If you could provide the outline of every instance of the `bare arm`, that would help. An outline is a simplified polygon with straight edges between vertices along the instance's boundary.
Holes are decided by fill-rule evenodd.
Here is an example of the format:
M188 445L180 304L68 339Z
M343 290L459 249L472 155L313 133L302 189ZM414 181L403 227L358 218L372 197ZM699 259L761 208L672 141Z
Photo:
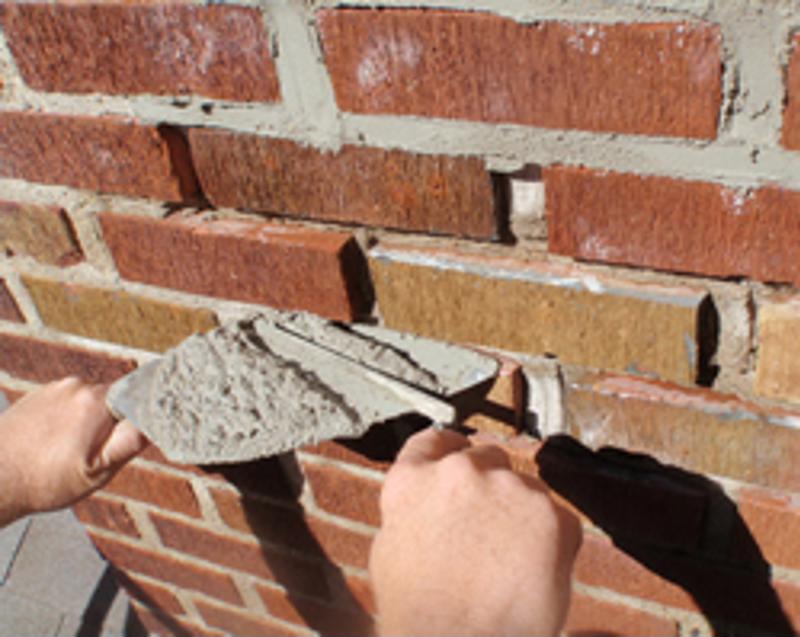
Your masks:
M378 608L381 635L504 635L559 634L569 603L572 566L582 536L576 517L556 504L539 481L511 472L506 454L497 447L470 447L467 439L453 432L428 430L411 437L387 476L381 499L382 527L375 540L370 558L370 572Z
M104 404L106 386L88 385L75 378L68 378L47 385L25 396L0 416L0 527L29 513L69 506L101 486L144 447L146 441L136 428L127 421L116 423Z

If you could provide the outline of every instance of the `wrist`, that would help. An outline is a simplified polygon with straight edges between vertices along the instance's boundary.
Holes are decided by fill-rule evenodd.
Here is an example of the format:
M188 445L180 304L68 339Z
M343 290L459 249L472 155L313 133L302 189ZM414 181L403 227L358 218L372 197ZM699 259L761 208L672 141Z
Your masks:
M7 454L0 451L0 528L20 518L32 513L28 501L26 490L24 473L16 463Z

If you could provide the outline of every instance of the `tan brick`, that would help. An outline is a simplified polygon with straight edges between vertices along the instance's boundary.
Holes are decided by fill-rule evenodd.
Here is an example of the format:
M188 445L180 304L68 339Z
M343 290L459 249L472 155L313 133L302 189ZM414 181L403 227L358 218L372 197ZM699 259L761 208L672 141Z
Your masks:
M63 266L70 265L82 260L83 256L74 231L65 212L58 207L0 201L0 250L10 255L21 255L30 256L43 263Z
M544 262L486 258L446 252L381 249L373 252L370 262L380 312L389 327L449 341L487 345L511 351L554 355L564 362L606 369L650 374L684 383L694 382L701 368L697 335L705 323L706 293L699 288L652 286L599 278L573 268L562 268Z
M726 476L753 484L795 491L800 490L800 467L796 460L800 451L800 414L772 409L763 409L732 396L703 389L686 389L673 385L629 377L590 374L568 380L565 401L568 432L592 447L608 445L651 455L661 462L699 473Z
M792 401L800 402L800 338L800 298L781 302L770 302L761 307L758 314L758 356L756 368L756 391L764 396Z
M8 288L4 279L0 278L0 320L4 320L16 322L24 322L24 318L21 313L14 297Z
M164 351L196 332L204 332L217 326L218 322L214 313L208 310L189 308L171 303L159 301L117 290L98 289L75 283L66 283L24 275L23 280L45 325L55 329L95 339L110 341L146 350Z

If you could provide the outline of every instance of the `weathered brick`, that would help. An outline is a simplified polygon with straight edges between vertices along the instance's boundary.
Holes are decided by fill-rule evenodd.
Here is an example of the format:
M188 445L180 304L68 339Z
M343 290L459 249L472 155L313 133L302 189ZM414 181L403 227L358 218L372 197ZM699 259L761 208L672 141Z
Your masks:
M189 133L193 159L205 194L217 206L272 212L293 216L481 238L493 238L499 234L491 177L479 158L415 154L401 151L345 145L338 152L327 152L286 140L213 129L192 129Z
M766 303L758 311L758 355L756 369L756 392L768 397L800 402L800 343L797 338L800 327L800 299L789 299L780 301Z
M197 498L188 479L184 477L175 475L134 462L126 465L116 475L104 488L108 492L123 496L169 510L200 518L201 513Z
M366 288L367 273L359 247L350 234L290 227L275 224L234 220L204 220L198 217L159 219L107 213L100 216L105 237L121 275L126 279L190 292L268 305L282 309L302 309L335 319L349 320L368 311L369 301Z
M277 582L288 589L324 599L329 595L328 587L320 564L278 551L273 548L255 542L219 534L203 526L192 524L151 511L150 516L164 544L169 547L200 558L263 578Z
M744 276L759 280L800 284L800 264L795 257L796 246L800 238L800 193L775 187L764 187L748 193L714 183L601 171L578 167L554 166L545 170L550 251L580 259L715 276Z
M218 323L215 314L210 310L184 307L173 303L159 301L117 290L100 289L74 283L66 283L30 276L23 276L23 280L44 323L49 327L95 339L115 342L134 347L161 352L173 347L192 334L213 329Z
M73 511L76 517L84 524L137 538L139 534L135 523L123 503L106 498L96 493L73 505Z
M800 499L792 494L770 492L758 489L748 488L737 495L738 511L767 561L775 565L796 569L800 569L800 555L797 549L797 542L800 537Z
M646 285L595 276L579 269L562 267L542 261L524 261L459 254L455 252L389 249L382 248L373 252L370 261L378 304L385 323L390 327L448 341L486 345L516 352L554 355L564 362L614 370L650 374L684 383L694 383L703 365L697 336L704 328L709 310L705 292L698 288Z
M234 604L241 604L242 600L230 576L205 567L188 560L179 560L165 554L114 540L94 534L90 534L93 541L99 550L118 570L129 571L174 584L179 587L201 592Z
M243 637L262 637L266 635L307 635L312 634L299 627L294 630L282 623L265 616L208 603L204 600L196 600L195 605L206 623L221 630L230 635L239 635Z
M797 428L798 416L781 410L766 410L731 396L703 389L685 389L673 385L629 377L596 375L589 375L567 382L565 402L568 432L590 445L601 444L652 455L661 462L674 464L683 469L700 473L732 477L749 483L795 491L800 490L800 468L794 460L800 452L800 432Z
M11 4L3 7L2 24L7 41L24 81L33 89L66 93L155 94L197 94L213 98L243 101L275 101L279 99L279 85L261 12L249 7L172 5L92 4L79 5Z
M317 505L331 513L377 527L381 524L378 503L382 482L364 477L331 465L320 465L307 462L302 464L304 473L309 482Z
M30 256L44 263L63 266L71 265L84 259L74 230L66 213L58 207L0 201L0 250L9 255L19 255Z
M20 311L15 299L8 288L4 279L0 278L0 320L4 320L16 322L24 322L24 318Z
M360 613L321 603L311 599L289 594L276 588L262 585L256 585L257 590L268 611L273 615L288 622L311 628L323 635L371 635L373 627L371 618L366 613Z
M50 184L65 185L95 191L171 201L190 199L196 194L197 188L180 135L167 129L142 124L119 117L97 117L58 115L30 111L22 112L5 111L0 114L0 176Z
M679 635L678 625L676 621L617 603L600 600L581 593L573 593L571 600L569 613L562 633L568 637L585 635L674 636Z
M524 124L545 127L711 139L716 137L721 94L720 29L708 23L597 24L542 21L526 24L482 12L394 9L369 10L341 8L320 10L317 15L325 59L332 78L338 104L343 110L360 113L385 113Z
M800 148L800 34L795 34L792 44L792 49L786 75L786 104L783 114L782 144L787 148L796 150Z
M19 378L42 383L60 379L72 375L94 383L108 383L132 371L136 366L135 361L60 343L40 341L29 337L6 334L0 334L0 368Z

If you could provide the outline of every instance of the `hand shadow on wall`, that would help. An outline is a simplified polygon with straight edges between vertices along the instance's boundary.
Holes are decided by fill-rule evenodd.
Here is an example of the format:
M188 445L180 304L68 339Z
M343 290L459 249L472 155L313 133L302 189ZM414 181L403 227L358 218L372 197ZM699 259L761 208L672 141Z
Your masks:
M294 452L279 456L227 467L214 467L215 471L220 473L243 494L242 503L248 525L261 544L261 551L275 582L285 589L285 600L294 610L295 618L290 621L304 623L322 635L370 635L373 630L372 618L350 591L343 570L333 562L317 540L305 517L299 499L303 486L304 478ZM275 516L269 513L284 509ZM283 608L286 613L289 607L284 604Z
M651 571L680 587L690 595L717 635L753 634L754 628L761 634L789 635L796 634L770 581L771 568L733 502L718 485L701 475L663 464L648 456L608 447L593 452L569 436L553 436L546 441L537 455L541 478L556 492L566 499L608 534L616 546Z

